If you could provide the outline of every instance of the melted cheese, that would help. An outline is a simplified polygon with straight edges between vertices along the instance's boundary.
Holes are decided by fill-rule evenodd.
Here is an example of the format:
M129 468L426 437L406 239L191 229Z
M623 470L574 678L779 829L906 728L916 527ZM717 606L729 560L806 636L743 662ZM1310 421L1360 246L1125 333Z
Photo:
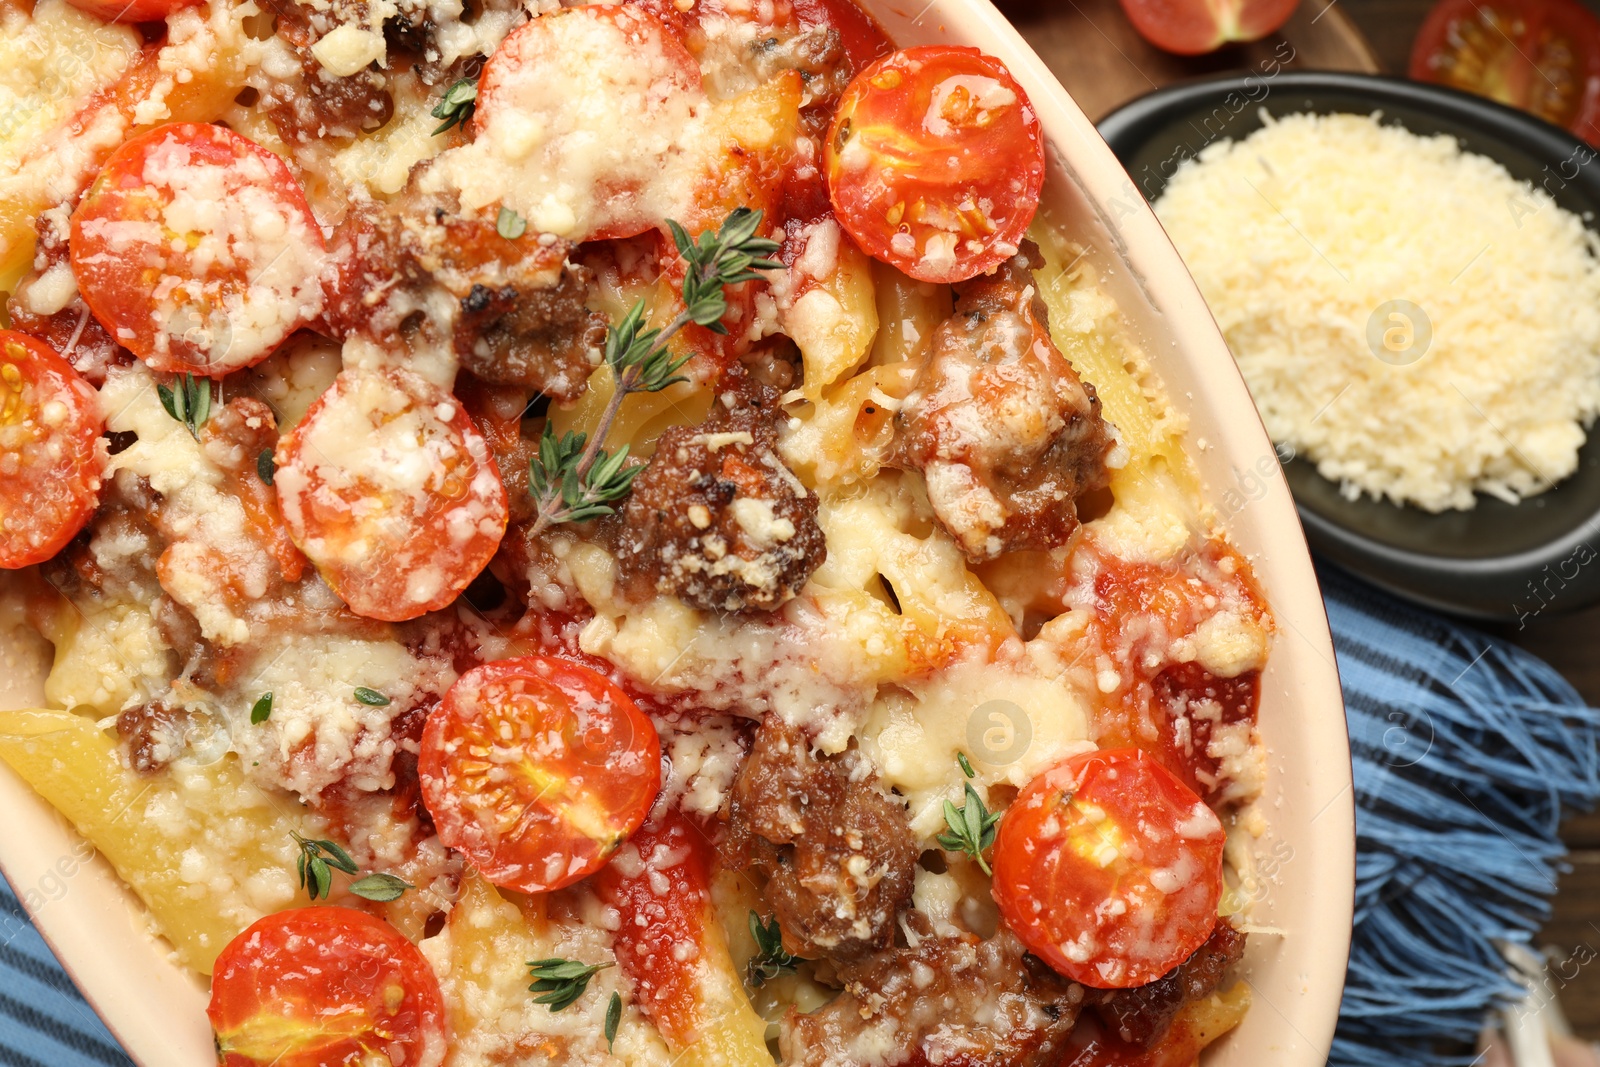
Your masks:
M222 488L223 473L209 460L185 427L162 409L151 375L141 364L112 370L99 394L101 409L108 431L136 433L137 441L111 459L108 474L125 469L145 477L162 497L162 532L170 543L162 560L165 591L194 615L207 639L225 647L244 643L252 637L251 627L237 605L218 595L219 582L225 574L247 598L264 596L274 575L276 563L248 534L245 511L237 498Z

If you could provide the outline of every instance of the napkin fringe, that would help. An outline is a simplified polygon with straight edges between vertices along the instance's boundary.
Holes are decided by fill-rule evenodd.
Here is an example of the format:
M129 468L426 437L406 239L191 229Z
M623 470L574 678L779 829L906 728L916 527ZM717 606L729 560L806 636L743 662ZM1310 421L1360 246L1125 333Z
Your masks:
M1438 1067L1475 1062L1470 1049L1490 1011L1519 1000L1525 991L1510 978L1497 942L1528 943L1547 919L1566 851L1557 834L1564 813L1592 808L1600 794L1600 716L1548 665L1511 644L1406 606L1325 565L1318 567L1332 627L1339 639L1337 653L1350 733L1357 807L1356 916L1351 956L1337 1033L1329 1057L1330 1067Z

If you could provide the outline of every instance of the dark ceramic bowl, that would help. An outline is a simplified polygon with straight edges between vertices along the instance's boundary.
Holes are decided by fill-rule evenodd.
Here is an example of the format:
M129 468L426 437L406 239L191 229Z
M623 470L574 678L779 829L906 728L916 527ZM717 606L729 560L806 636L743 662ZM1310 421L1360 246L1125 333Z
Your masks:
M1292 459L1283 468L1311 546L1325 557L1394 592L1427 605L1478 618L1509 620L1577 609L1600 600L1600 432L1593 432L1581 450L1578 470L1551 490L1514 505L1480 494L1475 509L1437 514L1372 499L1348 500L1305 459ZM1566 131L1491 101L1445 88L1372 75L1311 72L1213 78L1170 86L1135 100L1103 119L1098 127L1141 193L1153 202L1179 162L1219 139L1242 139L1261 127L1263 106L1277 117L1297 112L1381 114L1383 123L1396 123L1419 135L1449 134L1467 150L1495 159L1515 177L1545 188L1560 206L1581 216L1592 228L1600 225L1600 167L1595 150Z

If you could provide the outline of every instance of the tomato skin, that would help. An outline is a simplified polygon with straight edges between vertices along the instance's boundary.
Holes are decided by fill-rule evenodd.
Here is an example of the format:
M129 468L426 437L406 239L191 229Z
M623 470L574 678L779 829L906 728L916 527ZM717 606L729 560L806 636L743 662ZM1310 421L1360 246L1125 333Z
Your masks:
M893 45L888 36L866 11L852 0L794 0L793 9L801 28L808 30L820 25L838 32L852 74L893 51Z
M134 23L160 21L177 11L199 5L203 0L114 0L66 0L70 5L105 20L123 23Z
M1222 890L1222 856L1225 833L1215 813L1153 757L1135 748L1093 751L1064 760L1029 783L1002 817L995 841L993 894L1003 917L1032 952L1066 977L1095 988L1127 988L1151 982L1172 970L1206 942L1214 927Z
M415 946L386 921L348 907L316 906L271 914L252 925L226 946L216 959L208 1015L216 1033L221 1067L352 1067L373 1062L405 1063L408 1067L439 1067L445 1056L446 1020L442 995L430 965Z
M575 883L598 870L644 820L661 787L660 742L653 724L615 683L587 667L555 656L530 656L488 663L462 675L429 717L423 733L419 770L424 800L443 843L461 852L495 885L524 892L544 892Z
M1300 0L1121 0L1124 11L1140 34L1153 45L1166 51L1182 55L1197 55L1211 52L1230 42L1245 42L1257 40L1279 29L1294 12Z
M71 265L85 303L109 334L156 371L220 377L266 359L284 339L322 314L321 273L325 257L324 239L297 180L281 158L228 129L204 123L170 123L132 138L112 153L71 217Z
M949 283L975 277L1013 255L1037 209L1044 176L1044 153L1041 126L1025 94L1000 61L969 47L926 46L895 52L861 71L844 90L825 145L825 165L830 199L840 223L864 252L926 282Z
M1441 0L1428 14L1414 42L1408 73L1411 78L1468 91L1529 112L1546 121L1564 127L1592 145L1600 147L1600 19L1575 0Z
M96 392L68 361L43 342L16 331L0 330L0 569L16 569L52 558L82 529L97 508L107 458Z
M509 518L507 497L490 449L463 406L454 396L407 370L343 370L292 431L280 439L275 454L277 499L291 539L354 612L370 618L400 622L449 605L485 567L501 543Z

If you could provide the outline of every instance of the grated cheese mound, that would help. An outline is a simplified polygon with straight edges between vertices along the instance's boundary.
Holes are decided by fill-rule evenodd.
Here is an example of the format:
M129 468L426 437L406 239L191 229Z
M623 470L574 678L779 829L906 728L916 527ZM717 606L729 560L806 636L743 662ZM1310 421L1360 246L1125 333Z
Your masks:
M1463 151L1450 136L1419 137L1374 115L1269 117L1265 127L1240 143L1219 142L1179 167L1155 208L1218 320L1273 439L1308 455L1353 500L1363 492L1435 511L1472 508L1478 491L1512 502L1546 489L1575 470L1585 430L1600 410L1600 245L1581 220L1488 158ZM1432 340L1423 348L1427 328L1409 309L1380 306L1406 300L1426 314Z

